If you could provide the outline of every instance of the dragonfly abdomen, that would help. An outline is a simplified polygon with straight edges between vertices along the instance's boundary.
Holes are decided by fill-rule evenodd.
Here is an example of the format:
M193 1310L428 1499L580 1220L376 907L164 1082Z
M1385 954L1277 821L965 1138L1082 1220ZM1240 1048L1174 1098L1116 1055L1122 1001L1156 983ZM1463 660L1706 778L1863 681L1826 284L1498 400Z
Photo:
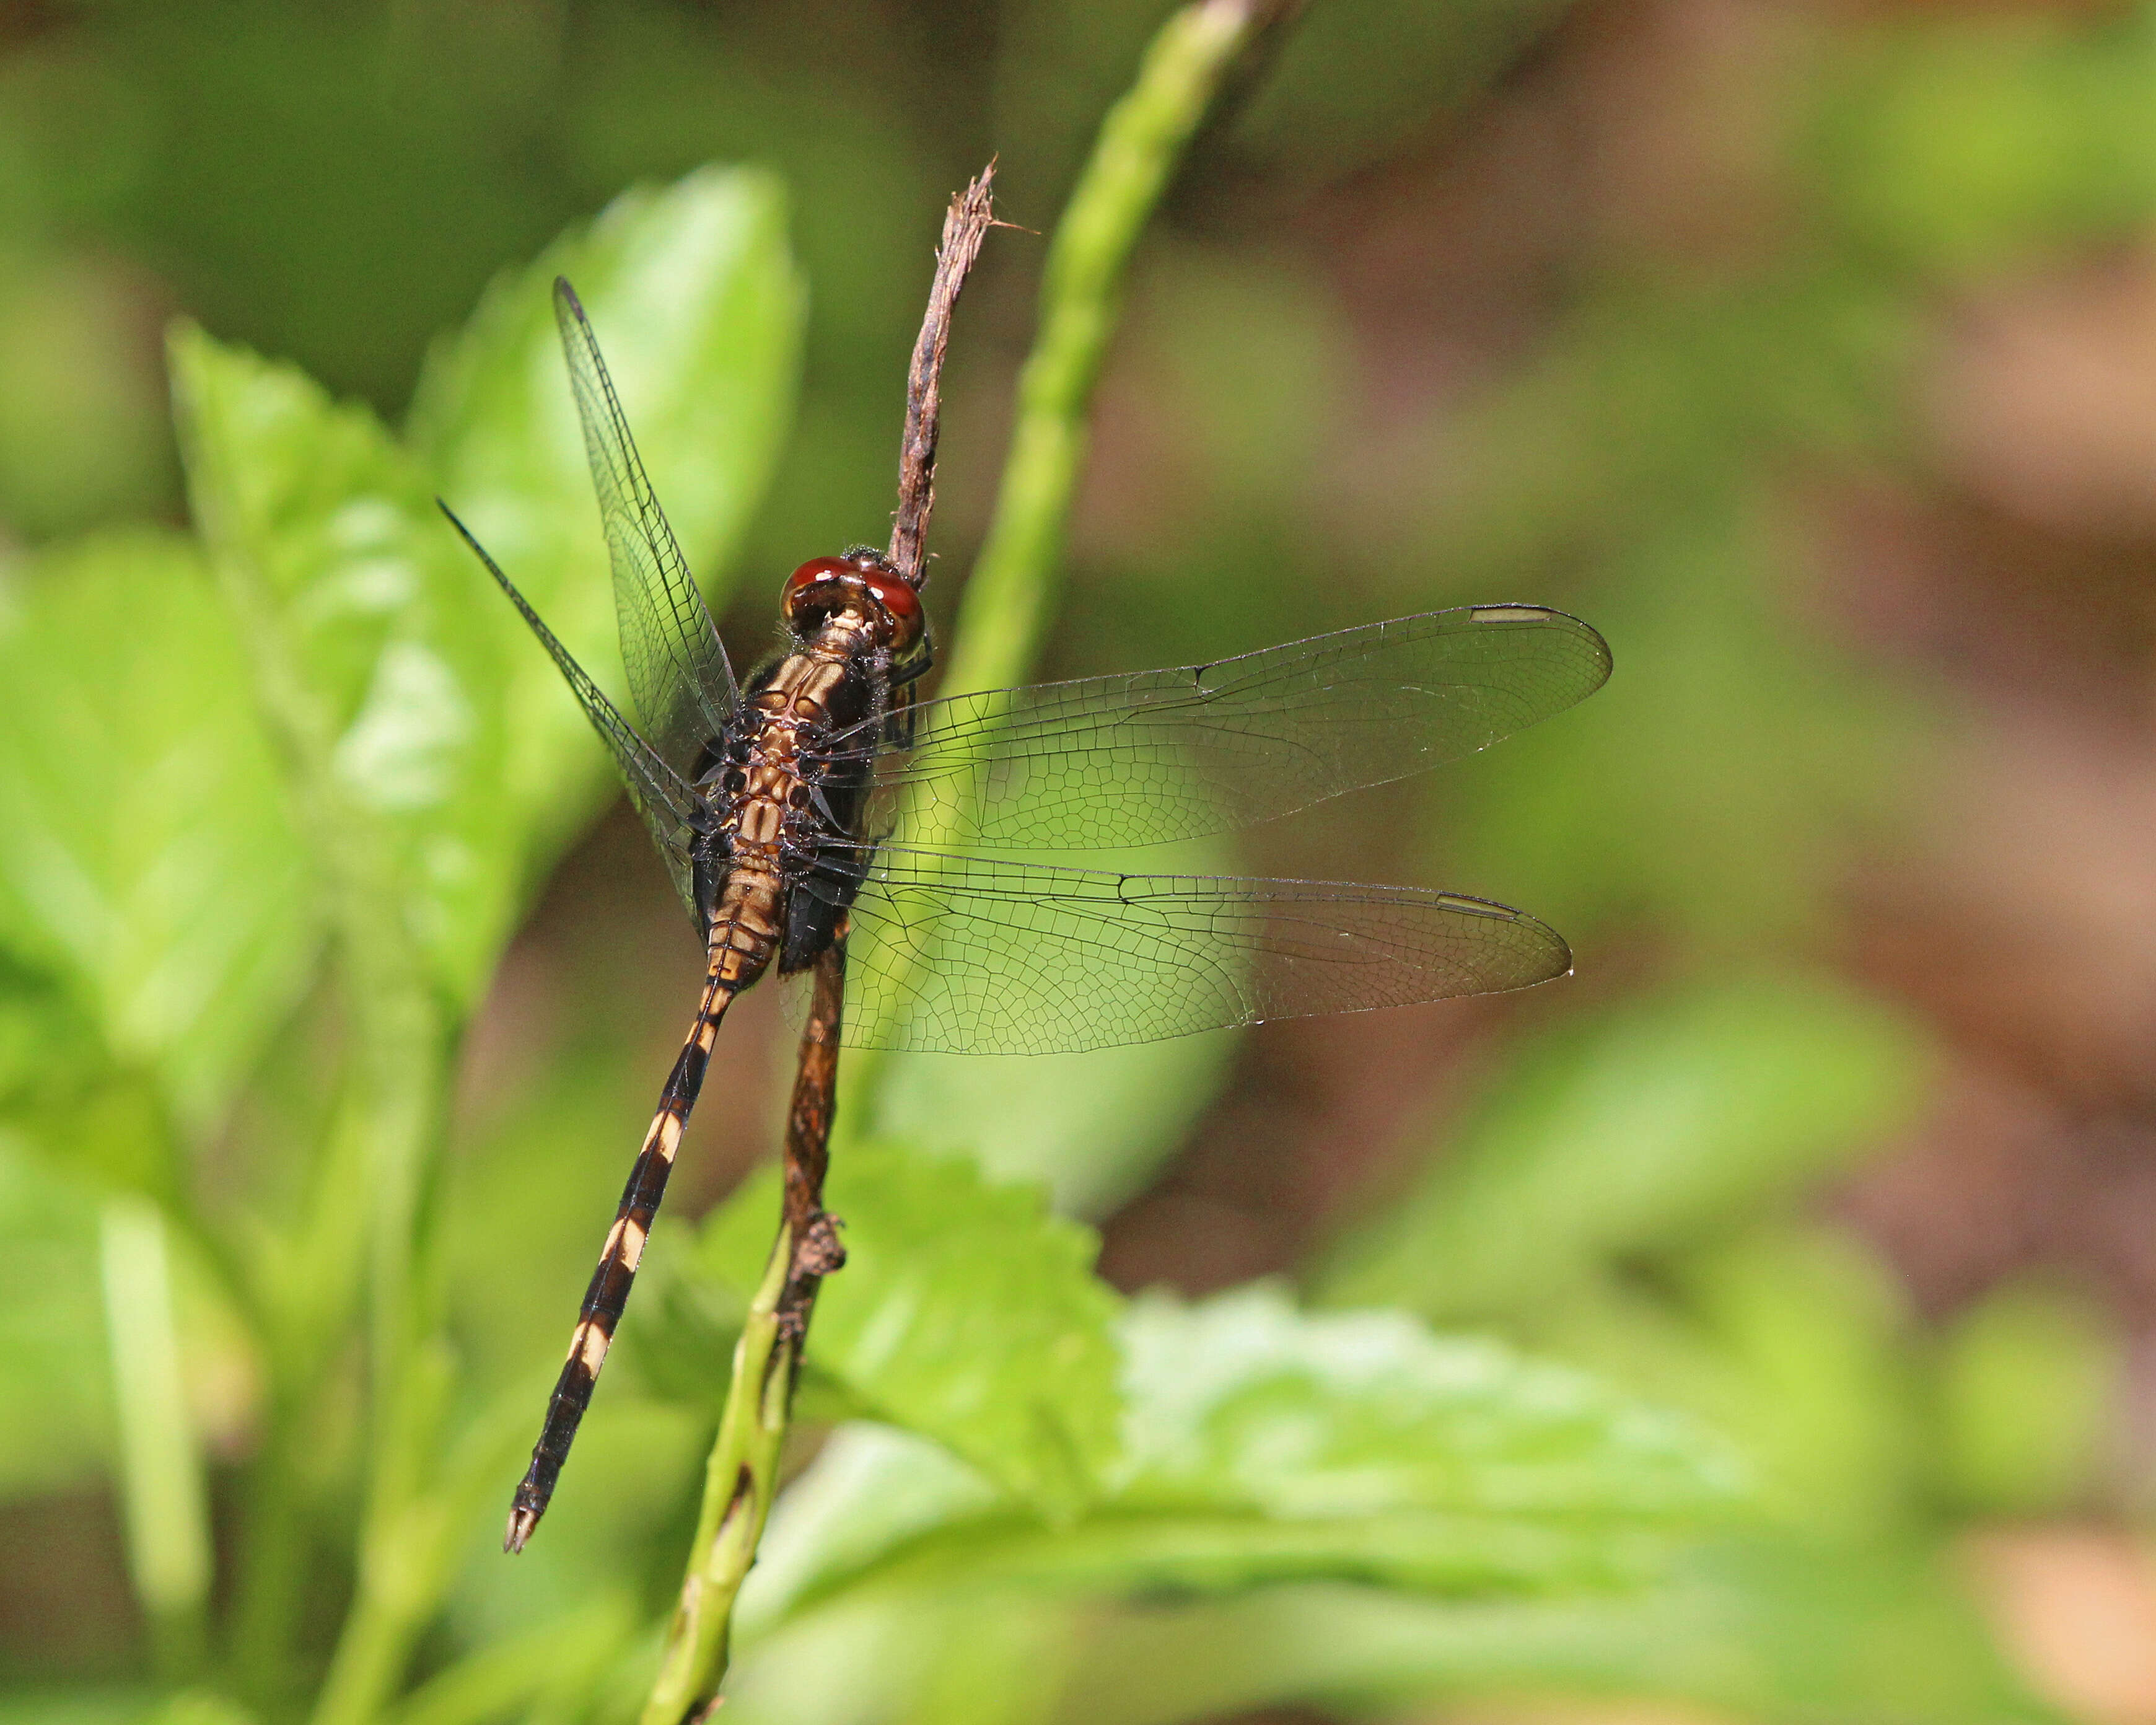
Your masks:
M630 1173L590 1284L528 1468L515 1495L505 1538L505 1550L521 1552L548 1504L629 1297L688 1118L701 1086L720 1021L742 985L729 980L731 952L714 947L695 1022L669 1078Z
M729 870L715 904L709 934L711 961L737 990L748 986L763 973L778 947L781 935L779 919L780 887L775 873L739 865Z

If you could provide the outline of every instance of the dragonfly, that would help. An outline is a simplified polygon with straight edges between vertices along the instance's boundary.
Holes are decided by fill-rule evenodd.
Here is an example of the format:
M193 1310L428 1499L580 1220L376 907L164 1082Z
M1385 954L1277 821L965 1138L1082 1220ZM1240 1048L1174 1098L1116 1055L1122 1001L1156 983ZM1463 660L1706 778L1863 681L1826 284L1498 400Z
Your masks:
M1201 665L916 701L934 654L917 584L869 547L804 562L783 583L779 650L739 681L644 470L588 318L567 281L556 282L556 314L605 532L634 723L607 697L454 515L449 516L550 655L609 752L705 945L708 964L691 1025L634 1164L510 1518L505 1548L521 1551L546 1508L621 1316L721 1021L733 999L767 973L795 976L844 942L844 1046L999 1055L1093 1050L1306 1014L1348 1012L1522 988L1569 973L1572 954L1558 932L1517 909L1457 892L1342 882L1136 873L1071 857L1198 838L1280 816L1472 752L1581 701L1608 677L1609 650L1588 624L1536 604L1481 604L1391 619Z

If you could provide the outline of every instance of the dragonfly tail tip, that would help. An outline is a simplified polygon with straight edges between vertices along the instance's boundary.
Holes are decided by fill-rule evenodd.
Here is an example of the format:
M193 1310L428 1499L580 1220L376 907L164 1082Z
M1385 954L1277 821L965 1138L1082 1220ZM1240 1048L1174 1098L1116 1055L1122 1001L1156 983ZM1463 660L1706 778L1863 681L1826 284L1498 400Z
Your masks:
M511 1509L504 1538L503 1548L506 1554L520 1554L525 1548L540 1518L540 1511L519 1501Z

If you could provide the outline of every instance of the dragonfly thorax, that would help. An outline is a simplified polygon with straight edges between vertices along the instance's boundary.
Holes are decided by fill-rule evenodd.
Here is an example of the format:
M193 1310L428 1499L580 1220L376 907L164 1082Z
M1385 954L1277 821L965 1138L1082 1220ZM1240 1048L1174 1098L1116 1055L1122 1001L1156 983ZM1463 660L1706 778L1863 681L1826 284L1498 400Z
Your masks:
M823 617L794 650L786 653L752 680L745 692L742 717L750 740L778 727L790 737L806 726L852 724L865 716L890 677L890 655L874 619L859 610L844 608Z
M803 642L752 675L730 719L715 762L699 786L711 815L696 871L708 941L715 952L728 949L728 981L746 987L776 957L782 975L806 967L834 937L851 894L808 881L834 850L849 855L857 849L860 810L868 775L866 760L830 759L830 739L889 710L892 655L875 616L847 605L822 616Z

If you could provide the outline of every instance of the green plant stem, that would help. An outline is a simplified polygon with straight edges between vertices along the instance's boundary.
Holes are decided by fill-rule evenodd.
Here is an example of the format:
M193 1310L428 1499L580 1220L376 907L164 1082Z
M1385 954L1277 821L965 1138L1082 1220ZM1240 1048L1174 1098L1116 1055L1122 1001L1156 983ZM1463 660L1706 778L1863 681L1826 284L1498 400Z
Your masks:
M786 1133L783 1203L777 1240L735 1352L727 1400L710 1460L701 1508L677 1610L670 1625L660 1674L643 1713L644 1725L676 1725L713 1701L727 1667L732 1607L754 1557L774 1497L799 1358L822 1278L844 1262L833 1224L822 1208L842 1024L845 947L843 936L816 962L813 999L802 1040Z
M106 1317L121 1440L121 1470L131 1578L150 1625L153 1666L162 1681L177 1686L198 1676L206 1649L206 1610L212 1575L207 1496L192 1420L185 1400L164 1218L154 1204L136 1195L108 1199L100 1214L100 1252Z
M247 1512L238 1560L238 1586L232 1614L230 1660L235 1688L251 1706L269 1710L283 1699L290 1684L290 1653L299 1624L306 1546L304 1426L314 1395L298 1392L290 1379L280 1379L274 1361L261 1447L246 1476Z
M371 1467L361 1531L357 1594L313 1716L317 1725L367 1725L396 1690L409 1651L439 1598L439 1539L422 1538L434 1508L425 1496L428 1461L447 1399L452 1370L434 1330L418 1240L422 1186L439 1133L448 1068L443 1014L402 927L396 897L370 893L346 922L358 1038L355 1083L373 1185L368 1255Z
M1034 660L1059 587L1060 563L1073 495L1088 442L1087 415L1104 358L1117 323L1134 246L1235 59L1255 27L1259 9L1245 0L1205 0L1173 13L1148 46L1132 88L1110 110L1049 247L1041 290L1040 332L1019 379L1016 419L990 527L963 594L942 693L964 693L1003 686L1024 677Z
M792 1270L794 1242L792 1230L782 1224L735 1350L728 1395L711 1457L690 1568L669 1634L661 1670L642 1714L641 1725L677 1725L711 1697L727 1666L732 1607L752 1561L775 1491L799 1343L781 1322L780 1308Z
M303 1596L309 1461L321 1401L353 1319L366 1272L367 1232L352 1223L368 1209L367 1145L347 1108L335 1122L314 1175L306 1216L295 1242L266 1238L257 1244L260 1269L254 1302L264 1345L270 1398L261 1449L249 1471L229 1656L244 1697L259 1708L270 1709L285 1697Z
M1247 0L1202 0L1173 14L1148 45L1133 85L1109 111L1049 247L1041 290L1040 331L1018 382L1016 418L990 527L961 598L954 639L939 695L965 694L1021 682L1034 665L1060 588L1060 563L1073 499L1088 442L1087 413L1116 322L1135 245L1230 69L1270 9ZM853 1057L849 1122L855 1133L871 1131L883 1056L865 1050ZM903 824L920 849L945 849L957 813L947 809L941 820L926 804Z

